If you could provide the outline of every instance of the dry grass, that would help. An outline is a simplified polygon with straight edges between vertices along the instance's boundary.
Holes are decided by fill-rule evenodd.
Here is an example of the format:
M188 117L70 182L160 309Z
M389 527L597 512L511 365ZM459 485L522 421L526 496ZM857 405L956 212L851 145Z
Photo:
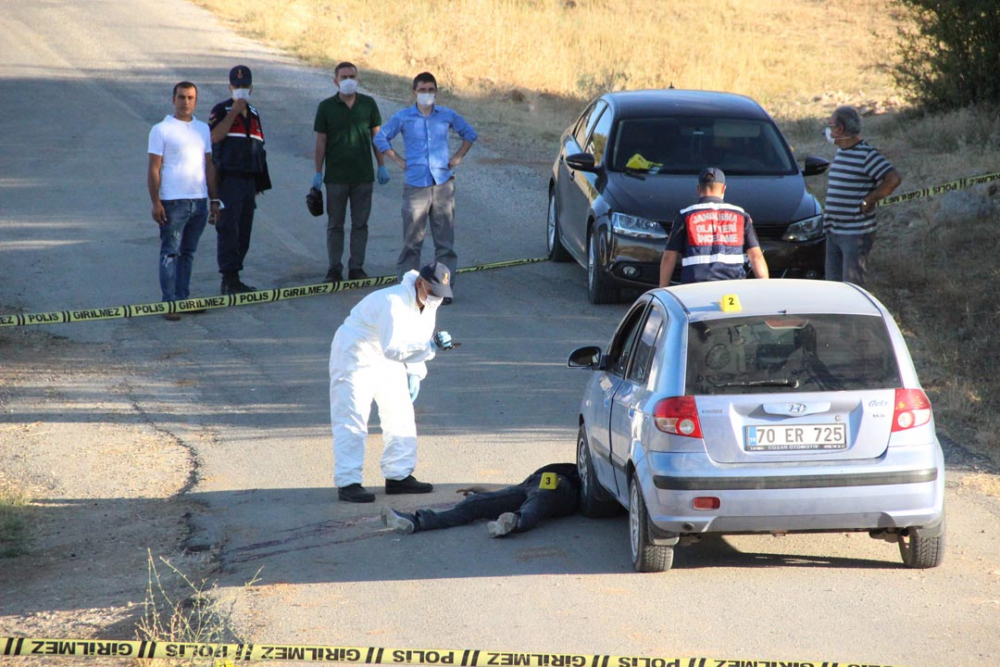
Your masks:
M27 552L29 518L27 513L30 511L29 500L23 491L8 485L0 473L0 558L12 558L23 554Z
M437 75L445 104L456 106L482 130L483 141L502 156L528 165L552 160L556 137L577 115L583 101L607 90L668 87L732 91L754 97L776 118L800 158L810 154L832 157L833 150L820 136L826 117L839 104L851 104L870 112L864 133L904 174L903 192L999 169L1000 117L995 109L969 110L920 118L903 108L903 97L894 87L890 69L900 54L897 35L913 27L895 0L722 0L709 6L675 0L381 0L258 0L250 5L234 0L195 0L232 23L237 30L286 49L326 68L344 59L360 65L364 85L382 95L404 100L413 74L428 69ZM923 201L881 209L879 239L872 261L872 290L887 303L907 332L921 376L935 403L938 424L959 441L1000 458L1000 361L995 360L994 331L1000 317L1000 283L993 251L998 239L996 208L954 224L946 209L957 202ZM826 178L807 181L816 196L825 196Z
M697 3L663 0L382 0L259 0L250 4L233 0L197 0L200 4L234 22L241 31L293 51L309 61L328 66L345 59L358 63L365 75L392 75L401 95L406 93L405 83L420 70L434 71L443 87L464 98L508 99L523 94L529 107L540 95L574 99L574 104L610 89L677 87L738 92L750 95L782 115L825 91L852 90L883 95L892 85L885 66L893 60L897 6L889 0L860 3L850 0L732 0L713 4L709 12Z

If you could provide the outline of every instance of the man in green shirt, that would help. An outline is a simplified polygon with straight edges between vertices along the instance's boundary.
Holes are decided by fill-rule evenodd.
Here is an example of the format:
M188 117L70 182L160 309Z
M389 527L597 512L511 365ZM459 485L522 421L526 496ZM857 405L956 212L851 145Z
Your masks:
M318 189L326 183L328 220L327 243L329 267L325 282L340 282L343 278L344 231L348 201L351 209L351 224L348 280L368 278L363 268L368 235L368 226L375 173L372 166L371 153L375 156L378 166L378 180L381 186L390 181L382 154L375 149L372 142L381 125L381 116L375 100L371 97L357 92L358 80L357 67L348 61L336 65L334 80L338 88L337 94L322 101L317 110L314 127L316 133L315 160L316 173L312 185ZM323 173L324 161L326 166L325 179Z

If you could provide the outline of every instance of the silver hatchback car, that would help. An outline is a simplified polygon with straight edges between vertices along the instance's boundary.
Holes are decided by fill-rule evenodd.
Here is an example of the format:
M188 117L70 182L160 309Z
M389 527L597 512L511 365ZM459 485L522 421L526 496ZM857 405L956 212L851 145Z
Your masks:
M581 510L587 516L607 516L628 508L632 562L637 571L665 571L673 564L674 545L694 543L707 534L867 531L872 537L898 543L903 562L913 568L939 566L944 555L944 463L929 400L922 389L902 335L886 308L867 292L850 284L797 280L750 280L710 282L652 290L640 297L621 322L606 351L594 345L573 351L568 365L592 370L580 408L577 462L582 482Z

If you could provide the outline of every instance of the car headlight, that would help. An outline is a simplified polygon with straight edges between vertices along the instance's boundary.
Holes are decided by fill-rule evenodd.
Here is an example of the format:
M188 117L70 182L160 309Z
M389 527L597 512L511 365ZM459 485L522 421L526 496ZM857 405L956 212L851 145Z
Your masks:
M611 216L612 227L614 232L620 234L633 237L651 239L665 239L668 235L666 231L660 223L636 216L615 212Z
M800 221L792 224L788 227L782 239L786 241L798 242L814 240L823 237L823 215L821 214Z

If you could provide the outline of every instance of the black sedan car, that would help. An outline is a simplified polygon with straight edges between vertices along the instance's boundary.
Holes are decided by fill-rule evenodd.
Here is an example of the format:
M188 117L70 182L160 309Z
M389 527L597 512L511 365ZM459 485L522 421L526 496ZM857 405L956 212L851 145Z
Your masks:
M743 207L752 217L772 277L821 278L825 253L821 206L805 187L804 177L822 173L829 167L829 161L809 156L802 171L773 119L754 100L735 94L670 89L608 93L590 103L573 125L564 131L549 185L547 240L549 258L557 262L574 259L587 268L589 298L592 303L616 302L623 288L646 290L658 285L660 260L673 219L680 209L697 201L697 174L707 166L719 167L726 173L726 201Z

